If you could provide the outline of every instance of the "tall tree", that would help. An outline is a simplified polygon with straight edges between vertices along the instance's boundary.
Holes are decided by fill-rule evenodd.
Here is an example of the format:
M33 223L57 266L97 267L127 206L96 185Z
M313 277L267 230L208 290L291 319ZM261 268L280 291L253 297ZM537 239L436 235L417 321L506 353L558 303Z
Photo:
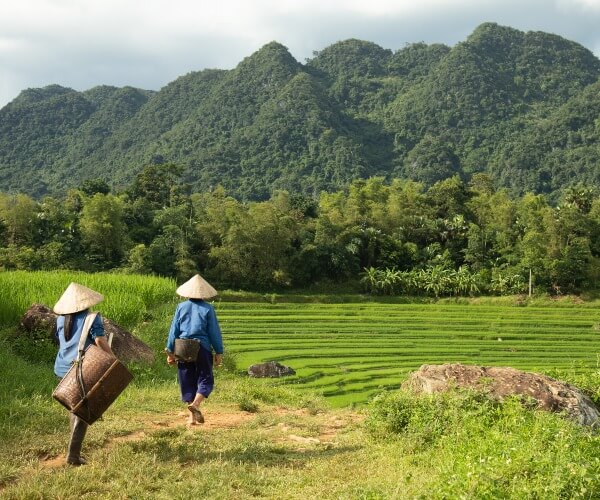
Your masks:
M94 268L109 268L119 264L124 254L124 225L122 219L122 201L115 196L98 193L85 200L80 220L80 227L83 244L90 262Z

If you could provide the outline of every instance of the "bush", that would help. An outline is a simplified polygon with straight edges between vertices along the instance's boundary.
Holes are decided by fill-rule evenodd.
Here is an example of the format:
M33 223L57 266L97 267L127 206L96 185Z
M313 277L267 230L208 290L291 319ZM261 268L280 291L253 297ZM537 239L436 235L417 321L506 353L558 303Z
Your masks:
M34 331L25 333L16 328L0 331L0 338L5 338L10 345L12 350L15 354L32 363L45 363L52 365L54 362L58 348L57 342L52 339L46 331Z
M258 410L258 406L247 394L241 394L238 399L238 406L240 410L245 411L251 413L256 413Z
M491 401L477 393L459 393L428 395L415 395L400 391L381 395L373 400L370 406L366 427L375 439L396 442L399 454L418 453L420 461L428 464L428 477L432 478L423 496L439 498L597 498L600 493L600 435L561 416L525 407L517 398L509 398L501 403Z
M367 427L373 436L386 437L402 433L407 433L419 438L422 443L432 443L448 432L453 432L455 428L460 427L463 421L474 418L482 419L489 423L490 419L496 415L495 411L499 404L479 393L462 392L458 394L415 395L409 392L401 391L395 393L384 393L373 400L370 406L370 413L366 423Z
M235 373L237 370L237 352L227 350L223 355L222 360L222 368L228 372Z

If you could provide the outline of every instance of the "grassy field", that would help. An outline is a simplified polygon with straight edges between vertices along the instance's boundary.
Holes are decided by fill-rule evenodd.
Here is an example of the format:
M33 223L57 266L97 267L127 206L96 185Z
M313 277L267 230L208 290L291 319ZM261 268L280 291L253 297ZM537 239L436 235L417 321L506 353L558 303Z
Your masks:
M84 448L91 464L78 470L62 465L67 438L67 414L49 395L56 383L52 371L53 345L40 346L17 335L18 318L33 301L52 305L72 279L102 292L106 297L99 309L147 342L157 353L161 353L177 298L172 280L134 276L58 273L0 273L0 498L185 498L199 495L214 498L407 498L592 498L600 497L600 437L558 416L529 410L514 401L494 405L471 395L415 399L387 389L397 387L409 371L425 363L458 362L509 366L557 374L599 394L600 312L597 301L503 298L492 298L424 303L411 299L378 301L356 296L283 296L226 292L215 303L230 356L227 367L217 372L217 389L206 405L207 424L194 430L186 427L174 371L159 356L154 364L129 366L136 378L101 421L92 426ZM295 368L297 376L277 381L256 380L240 375L250 363L274 359Z
M35 272L16 271L12 272L0 272L0 327L14 325L29 306L33 303L41 303L52 307L72 280L91 288L105 295L106 300L94 308L123 326L130 328L141 322L152 307L170 300L175 300L175 282L169 279L104 273L90 274L78 272Z

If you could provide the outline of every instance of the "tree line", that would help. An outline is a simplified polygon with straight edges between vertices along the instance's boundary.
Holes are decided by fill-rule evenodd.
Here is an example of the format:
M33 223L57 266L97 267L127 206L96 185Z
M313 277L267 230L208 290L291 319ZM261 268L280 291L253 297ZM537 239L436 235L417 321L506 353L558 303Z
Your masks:
M556 293L571 293L594 288L600 273L600 196L596 190L580 185L566 189L559 203L551 205L544 195L528 193L516 198L503 189L496 190L487 174L475 174L468 184L456 176L436 182L430 188L411 180L394 179L389 182L380 177L356 180L346 189L322 194L317 198L277 190L267 201L243 202L232 197L220 186L205 192L193 192L182 180L182 168L169 165L148 165L123 192L112 192L103 180L88 180L62 197L47 197L37 201L24 194L0 194L0 270L72 269L90 271L114 271L171 276L181 281L198 271L220 287L259 290L308 288L316 284L345 285L352 289L384 294L468 295L483 293L524 293L531 270L536 289Z

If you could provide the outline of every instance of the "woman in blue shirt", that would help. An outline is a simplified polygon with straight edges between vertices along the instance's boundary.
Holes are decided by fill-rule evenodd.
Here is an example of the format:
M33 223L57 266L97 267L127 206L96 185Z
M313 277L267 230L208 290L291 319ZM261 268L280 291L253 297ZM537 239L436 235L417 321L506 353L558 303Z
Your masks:
M63 378L77 358L79 341L83 332L84 322L90 308L103 300L102 295L82 285L72 282L65 291L54 307L54 312L59 315L57 321L56 335L59 343L59 349L55 362L54 369L55 373L59 378ZM87 462L81 457L81 450L88 424L71 412L70 416L71 434L66 461L72 465L82 465ZM85 343L86 348L92 343L114 356L112 351L105 337L103 324L100 315L97 315L90 328Z
M192 425L205 422L199 407L202 401L209 397L214 387L213 364L213 349L215 353L214 362L218 367L222 362L223 345L221 332L213 306L204 300L218 295L216 290L198 274L197 274L177 289L177 294L188 299L178 305L173 318L169 333L166 347L167 355L167 361L171 366L177 362L174 353L175 339L192 339L199 342L199 349L196 361L188 362L178 361L178 376L181 392L181 400L188 404L188 409L190 413L188 423Z

